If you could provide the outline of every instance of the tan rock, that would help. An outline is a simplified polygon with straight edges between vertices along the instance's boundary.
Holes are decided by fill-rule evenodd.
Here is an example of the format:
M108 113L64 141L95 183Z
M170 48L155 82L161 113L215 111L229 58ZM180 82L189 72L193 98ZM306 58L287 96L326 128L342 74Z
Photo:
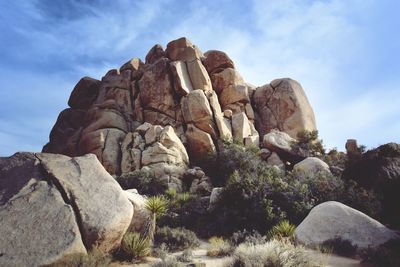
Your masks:
M161 126L157 125L153 125L146 131L145 135L145 139L146 145L152 144L153 143L157 141L163 129Z
M276 152L272 152L272 154L268 157L267 162L268 165L273 166L277 166L280 170L284 170L285 169L285 165Z
M139 82L140 94L141 102L143 109L157 110L166 115L174 119L175 117L175 107L177 104L174 99L173 94L173 87L170 80L168 69L168 59L162 58L155 63L146 67L143 75Z
M180 155L175 151L171 149L166 148L165 146L158 142L156 142L151 146L145 149L142 154L142 165L146 166L155 163L161 163L161 162L173 164L179 164Z
M189 74L186 65L186 63L182 61L173 61L175 62L171 62L171 69L174 79L174 84L176 92L181 96L184 96L193 91L193 89Z
M131 80L138 80L141 76L143 74L142 70L144 63L138 58L132 58L131 60L122 65L120 69L120 73L122 73L127 70L128 70L132 71L130 73Z
M292 146L296 141L294 138L290 137L287 133L281 132L277 130L272 130L271 132L263 136L263 147L265 147L273 151L280 152L280 151L289 152L289 154L292 150Z
M253 98L255 103L256 110L259 115L259 120L257 124L261 135L267 133L272 129L278 129L287 133L292 137L296 138L298 132L305 130L311 131L316 129L315 119L313 111L304 92L304 91L299 83L291 79L286 78L272 81L270 85L267 85L257 88Z
M77 83L72 92L68 101L68 105L73 108L78 109L88 109L91 105L96 99L99 92L99 88L101 82L95 79L88 77L84 77Z
M123 236L130 225L133 214L132 206L128 199L123 195L123 191L116 181L103 167L94 155L89 154L81 157L71 158L66 156L50 154L36 154L45 170L54 182L60 185L72 204L74 203L75 212L78 212L82 224L81 228L85 244L89 248L96 245L102 252L110 252L119 246Z
M232 110L228 109L224 110L224 117L229 118L231 118L233 114Z
M168 58L169 58L173 61L181 60L186 61L191 61L195 59L199 59L203 56L200 50L191 43L187 38L183 37L172 41L167 44L166 53ZM196 88L194 89L198 89L200 88Z
M150 216L150 214L145 207L147 198L146 197L141 195L134 189L129 189L124 191L124 193L133 206L134 215L132 219L131 223L129 227L129 231L132 231L141 233L145 233L146 227L148 223Z
M104 109L93 107L86 113L85 121L89 122L83 131L82 135L101 129L108 128L115 128L125 132L129 131L128 130L128 124L123 115L119 112L113 109Z
M198 89L191 92L185 97L182 98L181 102L182 112L184 119L185 123L192 123L198 128L210 134L215 138L217 137L213 120L213 114L210 105L206 96L203 91Z
M216 149L212 139L210 135L207 133L197 128L192 124L188 124L187 128L186 133L187 140L190 153L190 156L194 158L195 159L200 159L210 154L216 153Z
M185 147L182 143L178 136L176 134L172 126L166 126L163 130L160 135L160 143L169 149L176 149L179 153L180 157L179 158L183 163L188 164L189 164L189 158Z
M236 140L243 142L243 139L251 135L251 131L250 124L246 115L244 112L239 113L235 114L232 117L232 122L233 138Z
M144 135L147 131L147 130L153 125L147 122L144 122L144 123L136 128L135 131L142 135Z
M253 109L250 103L247 103L245 106L245 111L248 118L250 120L254 121L255 117Z
M200 89L205 91L207 90L211 90L213 89L210 78L206 70L199 59L194 59L194 60L186 62L191 82L192 82L193 89Z
M294 171L299 174L310 175L320 174L325 175L330 175L331 173L328 164L318 158L314 157L309 157L294 165L293 170Z
M217 71L222 70L226 68L235 68L234 65L233 61L227 56L227 54L221 51L213 50L209 50L211 51L208 51L204 54L205 58L203 59L203 63L205 67L209 74L210 74Z
M146 64L152 64L159 60L160 59L164 57L165 57L165 52L161 45L157 44L151 48L145 58L145 59Z
M219 133L219 137L226 140L232 140L232 129L226 123L224 119L218 100L216 93L212 90L209 91L205 92L206 95L210 104L214 117L215 122L217 126Z
M62 195L54 184L45 180L41 168L40 163L33 153L17 153L7 158L0 158L0 245L1 251L0 266L41 266L61 260L71 254L78 253L86 254L86 249L83 243L76 217L72 206L65 202Z
M247 103L249 102L249 98L247 88L245 85L229 85L228 87L224 88L220 95L220 101L223 108L230 104L232 104L238 102L242 102ZM253 113L253 117L254 119L254 115Z
M212 85L214 90L219 94L226 88L231 85L232 86L239 85L244 85L244 81L240 74L234 69L232 68L227 68L222 71L222 72L211 74Z
M106 88L119 88L129 90L130 88L130 82L131 84L130 76L126 77L120 74L119 70L115 69L111 69L113 70L108 71L101 81L101 87Z

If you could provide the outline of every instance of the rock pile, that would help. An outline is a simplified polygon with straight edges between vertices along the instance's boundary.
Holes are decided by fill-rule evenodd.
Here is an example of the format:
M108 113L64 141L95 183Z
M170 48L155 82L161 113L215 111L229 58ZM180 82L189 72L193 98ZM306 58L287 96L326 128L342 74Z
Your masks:
M237 140L248 146L253 145L258 146L266 143L264 136L274 130L285 132L288 138L295 138L298 131L316 129L313 111L299 83L290 79L279 79L257 88L245 82L226 53L214 50L203 53L185 37L169 42L165 50L159 45L155 45L148 53L144 62L135 57L117 69L109 70L101 81L86 77L82 78L75 87L68 102L70 107L61 112L50 134L50 142L43 147L43 152L57 153L72 156L78 156L90 153L94 153L109 173L118 175L142 168L152 168L158 175L168 177L179 187L178 179L188 167L208 154L218 153L219 140ZM278 146L273 148L267 146L272 152L273 158L269 162L280 162L279 157L288 152ZM296 159L296 163L302 159Z

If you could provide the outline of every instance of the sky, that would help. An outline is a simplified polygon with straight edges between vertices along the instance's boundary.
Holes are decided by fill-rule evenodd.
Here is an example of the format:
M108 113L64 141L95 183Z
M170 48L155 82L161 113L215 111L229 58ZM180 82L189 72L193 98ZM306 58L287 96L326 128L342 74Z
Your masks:
M164 47L169 41L185 36L204 52L213 49L225 51L233 60L237 69L247 82L259 86L266 84L276 78L289 77L300 82L314 110L320 137L327 149L335 147L342 151L347 138L355 138L361 144L371 148L390 142L400 143L400 15L400 2L396 0L315 0L183 1L162 0L158 1L112 0L12 0L0 0L0 156L8 156L18 151L41 151L42 146L48 142L49 134L60 111L66 108L69 96L75 84L84 76L100 79L109 69L118 68L132 57L144 58L149 49L157 42Z

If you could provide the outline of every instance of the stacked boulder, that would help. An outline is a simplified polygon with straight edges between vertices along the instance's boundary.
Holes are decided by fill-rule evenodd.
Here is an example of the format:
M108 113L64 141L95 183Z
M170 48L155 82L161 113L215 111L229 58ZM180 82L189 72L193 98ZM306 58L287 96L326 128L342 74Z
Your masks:
M257 88L245 82L226 53L214 50L203 53L185 37L169 42L165 50L159 45L155 45L147 54L144 62L137 58L133 58L118 69L108 71L101 81L86 77L82 78L75 87L68 102L70 108L61 112L50 134L50 142L43 148L43 152L57 153L72 156L78 156L90 153L94 153L110 174L117 175L146 167L156 170L157 175L178 178L192 164L201 160L207 155L219 153L219 140L233 140L241 142L248 146L260 146L260 138L274 129L288 133L291 137L295 137L298 131L316 129L314 115L302 88L298 83L290 79L275 80L270 84ZM272 153L276 162L278 156Z

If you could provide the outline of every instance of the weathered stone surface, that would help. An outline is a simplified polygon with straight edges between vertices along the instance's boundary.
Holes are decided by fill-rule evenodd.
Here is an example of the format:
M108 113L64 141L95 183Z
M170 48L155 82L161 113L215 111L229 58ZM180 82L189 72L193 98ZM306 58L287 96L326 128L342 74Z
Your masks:
M114 109L104 109L96 107L92 107L86 114L85 122L89 122L84 129L82 135L90 133L100 129L111 128L115 128L125 132L127 132L129 127L127 121L121 113Z
M226 68L230 68L235 69L233 61L229 58L227 54L221 51L215 50L211 50L209 51L208 51L204 54L205 58L203 59L203 63L205 67L209 74L211 74L215 72L217 72Z
M145 233L146 227L148 223L150 216L150 214L145 207L146 203L146 197L139 194L136 189L129 189L124 191L124 193L133 206L133 211L134 215L132 219L131 223L129 227L129 231L133 231L143 233Z
M359 155L360 153L357 143L357 140L353 139L348 139L345 145L347 155Z
M377 221L358 211L339 202L330 201L321 204L313 208L310 213L296 229L295 235L297 240L302 243L309 246L316 246L321 245L324 241L338 237L350 241L360 249L364 249L370 247L376 247L397 236L394 231L392 231Z
M214 90L219 94L226 88L230 86L236 86L234 85L244 84L244 81L240 74L234 69L232 68L227 68L222 71L222 72L211 74L212 85Z
M88 109L92 103L96 100L98 93L99 93L100 81L89 77L83 77L77 84L73 90L68 101L68 105L73 108L78 109Z
M178 136L176 134L172 126L167 126L161 131L159 139L161 144L165 146L167 148L171 150L179 152L178 153L178 160L179 162L183 162L185 164L189 164L189 158L185 147L182 143Z
M206 96L203 91L198 89L191 92L185 97L182 98L181 102L182 112L184 119L185 123L192 123L198 128L210 134L215 138L217 137L213 120L213 114L210 105Z
M72 207L63 199L62 195L52 183L48 183L41 174L40 163L33 153L17 153L7 158L0 158L0 250L1 254L0 261L0 266L39 266L52 263L62 259L71 253L81 253L86 254L86 249L82 241L81 236Z
M296 141L294 138L290 137L287 133L278 131L279 130L272 130L271 132L265 135L264 134L263 142L263 146L273 151L279 152L282 151L290 153L292 150L292 146Z
M259 115L259 119L256 124L257 128L261 135L263 135L276 128L289 134L291 137L296 138L298 132L305 130L311 131L316 129L315 117L304 91L299 83L291 79L286 78L272 81L269 85L258 87L253 97L256 109Z
M43 148L43 152L51 152L55 153L72 155L74 156L78 154L78 145L79 139L84 122L86 110L74 109L69 108L62 111L59 115L56 122L51 131L50 136L50 142Z
M152 64L156 62L158 60L164 57L165 57L165 52L161 45L157 44L151 48L145 58L146 65L147 64Z
M188 124L187 130L186 131L186 135L188 143L189 151L190 151L189 155L195 159L200 159L209 154L212 154L216 152L216 149L212 139L210 135L207 133L197 128L192 124Z
M232 117L232 125L233 135L234 139L243 142L243 139L251 135L251 131L250 124L246 115L243 111L240 113L234 114Z
M213 188L210 196L210 209L212 209L214 205L218 202L223 191L223 187L215 187L217 188Z
M199 59L194 59L194 60L186 62L187 66L187 69L189 73L190 79L192 83L193 89L200 89L204 91L213 89L211 81L209 76L206 70Z
M220 101L222 106L224 107L237 102L242 102L246 103L249 102L249 99L247 87L244 85L229 85L228 87L224 88L220 95Z
M193 87L190 78L187 68L186 63L182 61L173 61L175 62L171 62L171 69L174 79L174 86L176 91L178 95L183 96L184 96L193 91Z
M95 245L101 250L105 252L109 252L118 247L124 234L130 225L133 214L132 207L128 199L124 196L121 188L114 178L106 171L94 155L89 154L81 157L71 158L62 155L46 154L36 154L51 180L59 185L74 207L81 225L83 239L86 246L91 247Z
M268 157L267 161L268 165L272 166L276 166L280 169L283 170L285 169L285 165L276 152L272 152L272 154Z
M179 163L179 155L176 151L168 149L160 143L156 142L151 146L144 150L142 154L142 165L146 166L147 165L157 163L166 163L175 164Z
M222 111L219 103L217 94L212 90L210 90L205 92L206 95L211 107L213 114L214 120L217 126L220 138L226 140L232 140L232 130L229 123L229 126L224 119Z
M122 73L127 70L130 70L130 79L132 80L136 80L140 79L140 78L143 73L142 69L144 65L144 63L138 58L133 58L120 67L120 73Z
M143 75L139 82L141 102L144 109L156 110L172 118L175 118L175 111L174 109L177 103L175 101L173 95L173 87L170 81L168 69L168 59L162 58L155 63L146 67Z
M163 129L160 125L152 125L146 132L144 137L145 139L146 145L152 144L153 143L157 141L160 134Z
M95 154L104 167L109 173L114 174L120 174L120 161L122 156L120 144L122 143L124 139L126 134L122 131L113 128L111 129L102 129L83 135L81 139L79 144L80 150L80 154L84 154L91 153Z
M331 174L328 164L318 158L314 157L309 157L294 165L293 170L298 173L303 174L309 174L307 175L314 174L324 174L328 175Z
M187 61L191 61L197 58L198 59L202 58L203 56L200 50L191 43L187 38L183 37L172 41L167 44L166 53L167 57L172 60L175 61L180 60ZM196 88L194 89L198 89L200 88Z

